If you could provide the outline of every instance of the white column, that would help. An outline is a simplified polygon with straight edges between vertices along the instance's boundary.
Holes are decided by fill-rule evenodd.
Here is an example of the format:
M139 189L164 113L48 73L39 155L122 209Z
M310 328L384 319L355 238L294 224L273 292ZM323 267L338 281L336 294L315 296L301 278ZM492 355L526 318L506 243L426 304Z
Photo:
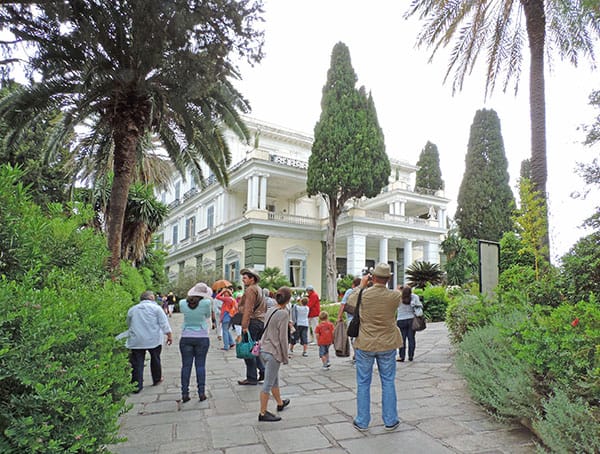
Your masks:
M318 196L319 198L319 217L320 219L324 219L329 217L329 209L327 204L324 198Z
M388 212L390 215L394 215L396 214L395 210L396 202L392 202L388 204Z
M386 238L381 238L379 241L379 263L388 263L388 239Z
M424 246L424 252L425 260L431 263L440 264L439 247L438 243L431 242L427 242Z
M347 239L347 272L355 276L359 276L365 264L366 244L366 236L362 235L352 234Z
M444 209L439 209L438 216L438 223L439 227L444 228L445 228L446 224L446 210Z
M266 210L267 192L267 175L263 175L259 177L260 181L259 203L258 206L259 209Z
M247 195L246 210L248 210L252 209L252 177L248 177L247 180Z
M412 240L405 239L404 242L404 250L403 254L404 266L404 270L405 270L412 264L413 260L413 256L412 252L413 242ZM408 280L405 272L404 275L404 280L403 284L406 284Z
M402 216L405 216L405 208L406 202L402 201L403 202L399 202L399 211L400 212L396 213Z
M249 177L248 194L248 210L253 210L258 208L258 189L259 191L258 182L258 176L254 175Z

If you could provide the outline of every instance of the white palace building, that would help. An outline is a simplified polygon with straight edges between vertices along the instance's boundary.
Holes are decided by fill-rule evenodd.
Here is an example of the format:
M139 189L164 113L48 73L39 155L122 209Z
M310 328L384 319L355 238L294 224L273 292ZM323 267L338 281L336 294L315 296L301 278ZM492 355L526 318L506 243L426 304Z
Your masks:
M308 161L313 140L312 136L282 127L245 117L245 121L254 139L250 145L242 143L233 133L227 134L233 163L229 170L229 186L224 188L210 175L203 190L190 176L184 182L179 175L167 192L160 193L159 198L171 208L158 238L168 247L167 272L171 280L192 267L215 271L231 282L241 282L239 271L246 266L260 271L267 267L278 267L296 287L314 286L322 296L325 292L325 244L328 220L327 207L320 196L308 197L306 187ZM391 173L388 184L376 198L349 201L340 218L336 238L337 269L340 275L359 275L362 269L383 261L389 263L394 273L390 287L405 282L405 269L416 260L440 263L440 243L447 233L446 212L449 200L444 197L443 191L413 190L417 166L391 159Z

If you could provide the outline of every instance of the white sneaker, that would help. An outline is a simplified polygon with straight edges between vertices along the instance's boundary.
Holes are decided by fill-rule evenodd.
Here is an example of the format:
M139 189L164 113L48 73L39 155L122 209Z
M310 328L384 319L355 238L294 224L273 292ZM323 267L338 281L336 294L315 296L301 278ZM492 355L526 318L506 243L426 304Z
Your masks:
M329 366L327 365L323 365L322 368L324 370L329 370Z

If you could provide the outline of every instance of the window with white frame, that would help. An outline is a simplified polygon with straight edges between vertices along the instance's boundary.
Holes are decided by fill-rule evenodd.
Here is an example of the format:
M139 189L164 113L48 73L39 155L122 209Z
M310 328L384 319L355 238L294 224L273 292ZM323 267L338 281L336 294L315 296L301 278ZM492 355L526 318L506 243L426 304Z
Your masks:
M185 239L188 239L194 236L196 232L195 231L196 219L194 215L186 220Z
M293 287L306 287L306 266L308 253L304 249L297 247L293 247L284 251L285 269L285 273L288 279L291 283Z
M207 229L210 229L214 227L214 205L211 205L207 207L207 214L206 212L207 218Z
M229 250L224 255L224 271L225 279L230 281L232 283L241 281L240 270L241 252L234 250Z
M172 229L172 244L174 245L178 243L178 226L179 225L175 224Z

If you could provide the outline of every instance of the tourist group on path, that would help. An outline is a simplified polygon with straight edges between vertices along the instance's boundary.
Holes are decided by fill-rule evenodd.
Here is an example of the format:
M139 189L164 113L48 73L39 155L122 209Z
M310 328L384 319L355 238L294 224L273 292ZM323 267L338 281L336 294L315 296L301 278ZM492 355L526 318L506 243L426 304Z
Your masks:
M260 348L251 358L245 358L246 376L237 383L242 386L262 385L259 395L259 421L274 422L282 420L279 415L268 411L268 403L271 395L275 401L278 414L290 404L290 399L282 398L279 381L279 368L288 363L295 345L299 341L306 357L309 336L318 346L322 369L330 369L329 350L334 341L334 325L330 322L328 313L320 310L319 297L312 286L307 287L307 296L298 304L291 305L292 290L283 286L273 295L259 287L260 275L249 267L241 270L244 293L228 288L220 289L216 293L205 283L197 283L178 304L183 320L179 346L181 357L181 399L183 403L190 401L190 380L192 368L195 367L198 398L202 401L206 400L206 359L210 344L209 335L211 328L218 328L224 351L249 338L259 342ZM422 305L417 295L412 294L410 286L395 291L386 287L391 275L389 264L380 263L372 271L353 281L352 287L344 294L338 315L338 325L343 323L343 312L347 314L348 323L359 323L356 337L352 339L353 361L356 368L357 398L356 416L352 425L359 431L367 431L371 418L370 391L374 366L377 362L382 392L382 418L386 430L395 430L399 425L395 381L397 361L405 361L408 343L408 360L413 361L416 344L412 322L415 316L422 316ZM136 393L143 389L144 362L146 351L150 353L150 367L154 386L163 381L160 356L164 339L169 346L172 341L172 332L168 319L169 311L161 308L152 292L146 291L141 295L140 302L128 310L126 335L132 369L132 383L136 384ZM237 339L233 338L231 331L232 325L236 331Z

